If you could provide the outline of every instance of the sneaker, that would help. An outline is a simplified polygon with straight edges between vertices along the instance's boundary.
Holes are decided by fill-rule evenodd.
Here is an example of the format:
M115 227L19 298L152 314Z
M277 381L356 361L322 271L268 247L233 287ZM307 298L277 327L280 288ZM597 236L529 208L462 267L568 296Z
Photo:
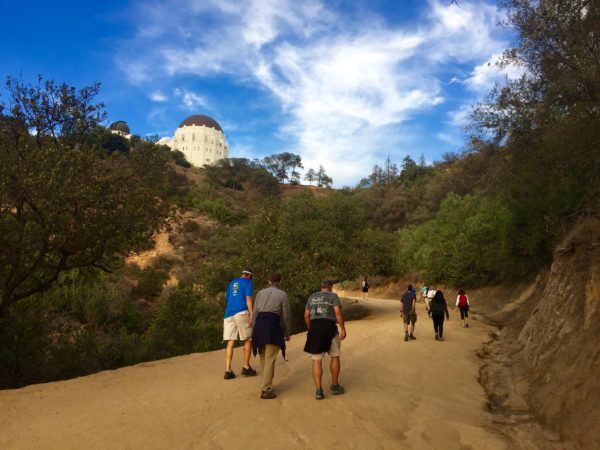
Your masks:
M464 325L466 326L464 327L468 328L469 327L468 323Z
M416 340L416 337L411 334L409 337L411 340Z
M444 338L443 337L439 337L438 340L440 341L444 341Z
M324 398L324 394L322 389L316 389L315 398L315 399L320 400Z
M224 375L224 379L227 380L235 378L235 374L230 370L231 371L226 371Z
M339 384L335 384L337 385L331 385L330 388L331 393L335 395L343 394L345 391L344 387Z
M409 340L409 336L410 335L406 334L405 335L404 341L408 341Z
M273 399L277 397L277 395L271 390L265 390L267 391L262 391L261 395L261 399Z
M241 375L246 376L254 376L258 373L256 371L249 366L248 368L242 368Z

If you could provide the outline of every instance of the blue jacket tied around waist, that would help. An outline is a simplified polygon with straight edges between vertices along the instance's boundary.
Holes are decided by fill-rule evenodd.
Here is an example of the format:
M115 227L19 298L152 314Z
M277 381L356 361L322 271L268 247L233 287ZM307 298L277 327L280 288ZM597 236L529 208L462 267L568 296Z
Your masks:
M278 345L282 349L282 354L285 360L285 352L286 348L285 341L280 324L280 315L270 312L262 312L256 317L256 321L254 325L252 339L252 347L254 356L256 356L259 347L263 345L270 344Z

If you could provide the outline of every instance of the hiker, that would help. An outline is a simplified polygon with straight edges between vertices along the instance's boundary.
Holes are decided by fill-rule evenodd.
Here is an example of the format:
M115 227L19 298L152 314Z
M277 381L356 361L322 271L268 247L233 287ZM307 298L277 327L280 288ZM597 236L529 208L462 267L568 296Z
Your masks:
M269 287L258 292L255 299L252 317L253 332L252 337L252 347L254 356L259 352L262 372L261 399L273 399L277 396L272 390L275 362L280 349L285 360L285 341L290 341L291 327L291 310L287 294L280 289L281 277L280 273L272 273L268 279Z
M315 397L318 401L324 398L322 386L322 376L323 372L322 361L325 353L329 354L331 360L330 363L331 379L330 392L335 395L343 394L345 390L343 386L339 384L339 376L341 367L340 356L341 340L346 339L346 332L340 299L337 294L332 292L333 285L332 281L322 281L321 290L310 295L305 307L304 318L308 331L304 351L308 353L312 361L312 374L316 389ZM339 334L336 322L340 326Z
M436 292L436 290L432 288L428 288L425 299L426 310L427 310L429 316L431 317L430 305L433 298Z
M449 315L446 301L441 290L437 290L430 304L431 315L433 320L433 324L435 333L435 340L444 341L443 332L444 314L449 321Z
M429 287L425 285L423 285L420 290L421 300L422 298L423 303L427 306L428 304L426 300L427 298L427 293L429 289Z
M416 310L416 296L412 284L408 284L407 291L401 296L401 307L400 311L402 315L403 319L405 334L404 341L415 340L414 332L415 324L417 319Z
M243 365L241 373L244 376L255 376L256 372L250 365L252 327L253 293L252 272L246 269L242 271L241 276L231 281L227 289L226 298L227 304L224 316L224 323L223 340L227 341L226 354L226 369L224 377L227 380L236 378L231 366L235 341L240 340L244 342L243 347Z
M468 297L463 289L460 289L456 301L456 306L460 311L461 320L463 321L463 328L469 328L468 321L468 314L470 303Z
M361 285L363 295L363 299L367 299L368 297L369 284L367 278L368 277L364 277L362 282Z

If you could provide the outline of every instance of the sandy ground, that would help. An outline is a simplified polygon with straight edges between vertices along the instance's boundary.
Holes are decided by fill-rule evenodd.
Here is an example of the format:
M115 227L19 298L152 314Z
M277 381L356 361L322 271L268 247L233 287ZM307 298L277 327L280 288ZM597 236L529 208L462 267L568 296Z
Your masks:
M189 355L96 374L67 381L31 386L17 390L0 391L0 449L7 449L171 449L205 448L214 449L350 448L363 449L502 449L510 447L495 430L492 415L487 411L484 391L477 381L479 364L475 351L488 339L488 328L481 321L472 321L470 329L463 329L454 311L445 327L446 342L435 342L431 322L418 304L417 341L404 342L398 301L369 299L362 302L373 312L368 318L347 323L348 338L342 344L342 371L340 380L347 390L342 396L327 395L322 401L315 400L309 359L302 350L306 334L294 335L288 345L288 362L278 358L274 383L276 400L260 400L260 372L258 359L252 360L259 376L224 381L224 351ZM239 374L242 357L241 349L235 349L234 370ZM330 374L326 369L323 384L329 386Z

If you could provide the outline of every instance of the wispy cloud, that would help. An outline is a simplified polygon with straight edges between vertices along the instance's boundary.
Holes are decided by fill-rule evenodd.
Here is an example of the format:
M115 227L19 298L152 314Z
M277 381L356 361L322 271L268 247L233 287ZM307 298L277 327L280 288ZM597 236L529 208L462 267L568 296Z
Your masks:
M195 111L199 108L208 108L209 105L206 99L200 95L188 90L176 88L173 93L175 98L181 99L182 105L183 108L189 111Z
M485 65L507 45L494 27L501 17L494 6L478 1L463 1L458 8L443 0L429 0L425 5L420 20L409 26L390 23L384 16L373 13L364 21L323 1L263 0L234 1L230 0L168 0L158 3L140 2L140 29L131 46L138 53L126 55L134 69L127 74L132 83L150 83L181 77L205 79L225 76L234 83L257 87L277 101L288 120L276 131L289 142L288 150L301 154L307 168L323 164L338 185L354 182L365 174L365 168L381 161L387 152L405 148L407 141L403 124L417 114L442 107L447 100L444 88L453 80L447 79L448 67L461 63L463 73L453 75L469 89L481 91L492 76ZM174 94L188 110L208 107L207 99L196 93L177 89Z
M168 99L168 97L159 90L152 92L149 97L154 102L166 102Z

